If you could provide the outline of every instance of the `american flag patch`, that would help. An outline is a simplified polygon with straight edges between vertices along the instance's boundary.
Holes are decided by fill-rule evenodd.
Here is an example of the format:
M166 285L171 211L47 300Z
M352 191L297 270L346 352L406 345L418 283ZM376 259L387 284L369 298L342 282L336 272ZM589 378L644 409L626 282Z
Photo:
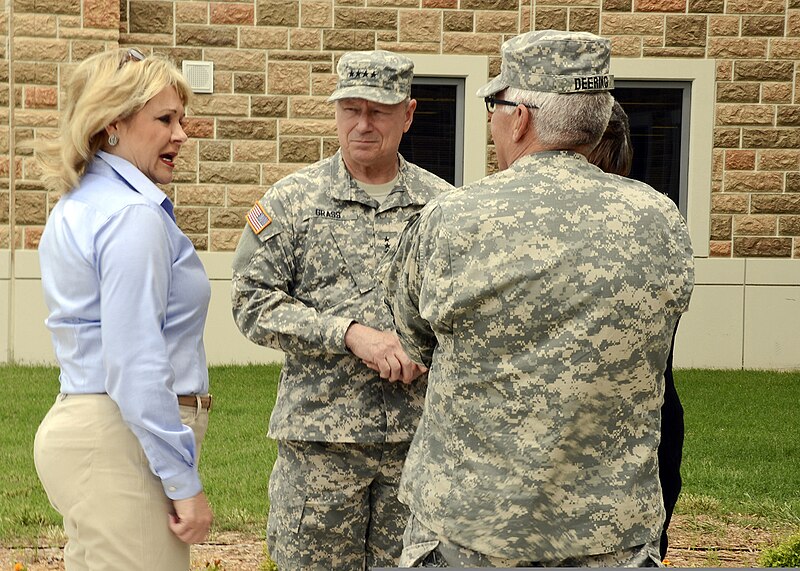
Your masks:
M246 217L249 225L255 234L258 234L266 228L272 221L272 220L266 212L260 202L257 202L254 206L248 213Z

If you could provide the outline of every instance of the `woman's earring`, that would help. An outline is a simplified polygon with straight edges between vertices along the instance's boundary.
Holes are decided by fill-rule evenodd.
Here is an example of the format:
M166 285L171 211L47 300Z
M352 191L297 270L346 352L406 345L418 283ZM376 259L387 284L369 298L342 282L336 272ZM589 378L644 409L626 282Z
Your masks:
M108 138L108 143L111 147L116 146L119 142L119 138L116 133L112 133Z

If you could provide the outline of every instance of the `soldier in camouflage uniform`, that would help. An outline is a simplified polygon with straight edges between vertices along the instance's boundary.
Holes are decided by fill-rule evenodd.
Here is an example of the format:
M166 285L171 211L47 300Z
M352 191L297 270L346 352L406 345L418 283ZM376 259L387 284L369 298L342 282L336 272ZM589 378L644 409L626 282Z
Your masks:
M664 371L674 325L688 305L693 285L692 251L687 229L675 205L665 196L641 182L602 172L584 157L602 136L611 111L610 42L591 34L545 30L521 35L503 43L501 75L477 92L486 99L501 172L432 200L403 236L383 281L401 342L411 359L430 367L425 409L404 467L399 497L413 512L405 533L401 566L659 566L658 544L664 513L658 479L657 453Z
M286 352L277 399L270 422L269 436L278 440L278 456L269 482L270 509L267 538L270 554L282 570L362 570L366 567L396 565L408 511L396 498L403 462L420 416L426 388L425 368L411 361L399 345L377 276L380 262L410 218L434 196L452 188L447 182L403 159L398 153L399 141L412 122L416 101L409 98L414 64L407 58L384 51L345 53L337 67L339 82L329 100L336 103L336 123L341 147L335 155L296 172L273 185L251 210L233 263L233 314L238 327L251 341Z

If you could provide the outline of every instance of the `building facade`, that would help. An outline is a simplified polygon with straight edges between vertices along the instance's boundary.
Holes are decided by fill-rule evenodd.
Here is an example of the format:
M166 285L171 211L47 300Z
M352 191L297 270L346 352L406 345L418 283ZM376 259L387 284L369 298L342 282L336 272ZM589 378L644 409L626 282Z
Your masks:
M477 87L499 72L501 42L518 33L547 28L587 31L611 38L616 79L657 89L663 81L686 86L681 167L685 172L680 203L690 227L698 264L698 286L690 311L683 319L677 343L676 365L733 368L800 368L800 355L792 349L800 332L800 56L800 0L248 0L239 2L194 0L3 0L0 27L0 313L0 361L52 361L38 279L37 245L50 209L58 198L41 186L34 158L19 142L52 136L58 124L61 91L75 64L93 53L122 46L168 54L179 66L184 62L213 62L213 93L196 94L189 110L187 133L191 136L178 159L174 183L163 188L173 199L178 222L201 253L213 282L212 314L207 335L211 362L269 361L280 357L240 339L230 318L227 284L230 260L242 228L245 213L270 184L298 168L332 154L338 146L332 108L325 100L336 84L335 63L344 51L382 49L406 53L415 60L420 77L460 79L465 95L459 111L461 180L468 183L496 169L482 102L472 96Z

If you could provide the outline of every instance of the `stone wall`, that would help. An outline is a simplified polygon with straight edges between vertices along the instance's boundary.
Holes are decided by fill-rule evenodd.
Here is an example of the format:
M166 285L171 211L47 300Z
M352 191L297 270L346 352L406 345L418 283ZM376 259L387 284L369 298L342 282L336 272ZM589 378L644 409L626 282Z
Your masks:
M589 31L612 38L614 58L713 58L717 61L713 178L707 190L711 196L710 256L719 257L800 257L800 0L388 0L247 0L240 2L141 0L5 0L0 29L0 98L14 100L13 133L15 140L51 135L58 121L60 88L76 62L98 51L125 45L168 54L179 64L184 59L214 61L215 94L194 97L187 128L191 137L179 159L174 183L164 189L175 200L177 221L200 250L225 251L235 248L246 210L268 185L301 166L331 154L337 146L332 107L324 101L335 85L334 64L343 51L381 48L407 53L488 55L492 76L499 71L499 47L506 38L531 29L557 28ZM9 148L9 109L3 108L0 133L0 248L10 247L9 169L14 165L14 246L21 249L36 248L53 197L41 187L31 154L18 147L12 154ZM10 47L6 29L14 32Z

